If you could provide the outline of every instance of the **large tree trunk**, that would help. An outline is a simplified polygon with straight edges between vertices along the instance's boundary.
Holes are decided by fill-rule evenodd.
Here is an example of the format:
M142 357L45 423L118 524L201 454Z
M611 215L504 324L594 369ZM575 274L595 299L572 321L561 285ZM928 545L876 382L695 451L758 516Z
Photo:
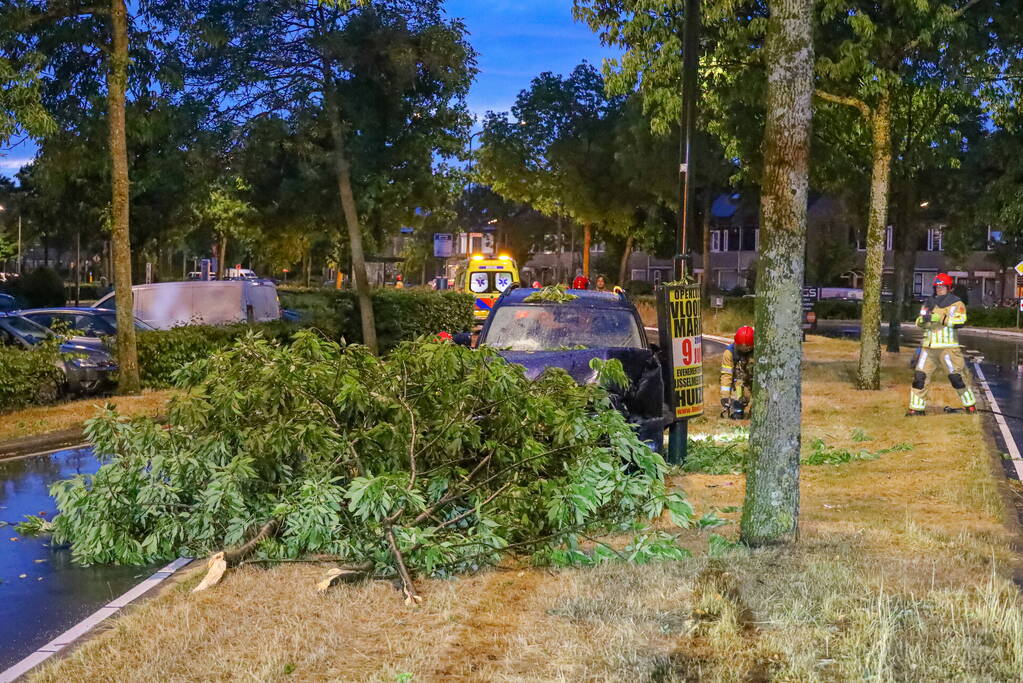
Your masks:
M811 32L813 0L778 0L771 2L766 45L768 70L767 117L764 138L764 167L761 202L761 244L757 274L755 375L750 445L753 462L748 473L741 525L741 541L753 546L793 540L798 536L801 399L801 288L803 283L813 79L813 55Z
M630 261L634 246L634 236L629 235L626 240L619 267L618 278L617 284L624 287L624 285L627 281Z
M333 156L338 190L347 228L352 264L352 275L354 279L359 305L364 345L375 355L378 351L378 345L375 327L375 321L363 249L361 228L351 183L350 164L347 157L340 110L329 64L324 64L324 87L333 145Z
M588 279L590 276L590 254L592 235L592 225L589 223L585 223L583 227L582 268L582 275Z
M108 90L109 144L112 178L111 229L112 249L116 302L118 371L119 380L118 393L123 394L138 394L141 389L137 354L132 287L131 253L129 229L129 179L126 136L125 107L128 61L127 8L124 0L111 0L111 52L109 58L107 81Z
M869 217L865 260L860 352L857 376L857 384L860 389L880 390L880 339L881 305L880 299L885 248L885 235L888 213L891 160L891 94L886 92L881 98L870 119L872 132L872 169Z

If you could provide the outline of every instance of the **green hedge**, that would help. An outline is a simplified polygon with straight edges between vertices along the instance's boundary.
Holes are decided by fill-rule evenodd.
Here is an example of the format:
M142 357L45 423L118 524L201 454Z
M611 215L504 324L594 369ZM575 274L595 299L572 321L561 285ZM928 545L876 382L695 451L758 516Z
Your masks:
M65 305L66 300L63 280L55 270L41 267L23 275L19 278L5 283L0 291L15 296L24 307L31 308Z
M61 361L57 343L54 339L31 350L12 347L0 346L0 413L16 410L35 404L51 402L59 397L58 387L63 377L58 365Z
M967 326L976 327L1007 328L1016 326L1017 320L1017 312L1014 307L982 308L967 308Z
M372 297L378 340L381 350L388 351L400 342L443 331L454 332L470 330L474 323L472 310L473 296L451 291L377 289L372 292ZM319 328L329 336L342 338L351 343L362 343L361 321L355 292L348 290L281 290L280 295L282 308L298 311L303 316L302 325Z
M171 386L173 373L196 359L209 357L215 352L225 349L251 331L261 332L266 337L286 341L298 328L293 324L282 322L270 322L251 325L241 324L218 326L185 326L173 328L169 330L141 331L137 333L138 358L142 383L145 387L158 388Z

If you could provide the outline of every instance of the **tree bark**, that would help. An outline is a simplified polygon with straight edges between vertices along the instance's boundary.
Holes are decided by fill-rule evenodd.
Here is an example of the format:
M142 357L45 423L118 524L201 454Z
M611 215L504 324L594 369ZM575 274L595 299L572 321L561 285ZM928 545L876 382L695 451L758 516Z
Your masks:
M112 222L111 238L116 302L118 373L119 379L118 394L137 394L141 390L135 333L129 224L129 178L125 119L128 60L127 9L125 0L111 0L111 51L109 57L107 80L108 92L107 99L109 123L109 151L111 162L112 200L111 204Z
M813 0L773 0L766 41L768 71L767 116L764 138L764 167L761 202L761 248L758 260L756 311L757 333L750 446L752 455L741 522L741 541L752 546L790 541L798 538L801 392L801 289L803 281L813 83L813 55L811 32Z
M589 223L585 223L583 227L582 268L584 277L589 279L590 275L590 254L592 235L592 225Z
M217 278L219 280L223 280L226 268L226 247L228 238L226 234L220 234L218 242L218 255Z
M895 241L893 289L893 304L890 312L887 345L887 352L899 352L901 344L901 324L905 317L906 303L909 297L910 277L915 267L915 245L916 241L915 212L917 198L913 177L906 177L900 194L902 198L899 207L899 214L894 226L895 234Z
M619 268L617 285L624 286L628 273L630 260L634 246L634 236L629 235L626 240Z
M891 92L884 92L870 120L872 132L872 168L869 217L865 260L860 352L857 376L857 385L861 390L880 390L880 359L881 287L885 247L885 232L888 214L891 161Z
M333 146L333 156L340 202L345 218L351 251L352 271L359 305L364 345L374 354L378 353L378 345L375 327L375 320L363 249L361 228L351 183L350 164L347 158L340 109L334 87L329 64L324 65L324 94L330 123Z
M710 267L711 251L711 227L713 194L710 187L707 186L703 204L702 231L702 259L703 275L701 283L701 294L702 298L705 303L709 301L709 293L711 269Z

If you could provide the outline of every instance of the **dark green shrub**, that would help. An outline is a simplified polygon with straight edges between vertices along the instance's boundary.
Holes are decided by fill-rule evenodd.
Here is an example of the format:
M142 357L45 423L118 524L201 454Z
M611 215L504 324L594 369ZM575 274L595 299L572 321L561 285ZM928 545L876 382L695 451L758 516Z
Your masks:
M644 280L631 280L624 283L624 288L629 295L635 297L639 296L652 295L654 291L654 284Z
M298 328L294 325L282 322L272 322L253 325L242 324L219 326L184 326L166 330L138 332L137 337L138 358L142 383L145 387L160 388L171 386L173 373L190 362L210 356L229 347L252 330L261 331L265 337L286 342Z
M0 413L20 409L33 404L50 402L59 397L59 387L63 377L59 366L61 361L57 339L42 344L31 350L16 347L0 346Z
M57 272L50 268L38 268L19 278L14 284L12 293L17 297L29 308L65 305L66 299L65 287L63 280Z
M449 291L376 289L372 293L378 340L382 351L389 350L401 342L444 331L455 332L470 330L474 324L472 312L473 297L467 294ZM280 292L281 307L297 311L303 316L302 325L318 328L329 337L343 338L350 343L362 343L361 321L355 292L348 290L285 290Z

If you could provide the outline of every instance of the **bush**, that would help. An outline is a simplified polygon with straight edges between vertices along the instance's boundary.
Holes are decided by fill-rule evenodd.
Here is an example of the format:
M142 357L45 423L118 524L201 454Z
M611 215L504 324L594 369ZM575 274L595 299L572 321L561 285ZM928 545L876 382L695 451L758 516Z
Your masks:
M681 494L666 491L663 458L642 445L599 385L578 385L560 369L529 382L521 367L504 362L493 350L469 350L447 342L402 343L386 358L371 356L362 346L343 347L304 330L289 347L250 335L230 350L200 360L177 375L179 386L190 390L170 403L168 429L146 417L126 422L110 409L87 424L88 437L107 461L98 472L55 484L51 489L60 512L53 522L54 543L69 542L76 562L144 564L185 555L196 557L243 542L259 529L256 553L264 558L292 558L324 552L350 564L368 563L374 576L401 578L410 597L415 594L408 574L443 576L498 563L510 553L529 555L536 561L569 563L589 557L578 546L586 535L620 529L638 519L653 520L666 508L678 524L689 524L693 512ZM661 557L680 555L683 549L668 543L653 546Z
M382 351L390 350L399 343L442 331L455 332L470 330L474 324L472 310L473 296L450 291L375 289L372 294L378 341ZM280 292L282 307L299 311L304 317L303 324L321 329L327 336L353 343L362 343L361 321L355 292L348 290L302 290Z
M967 325L977 327L1006 328L1011 327L1015 327L1017 322L1017 313L1015 307L1006 307L990 308L986 309L977 307L979 308L968 308L967 315Z
M33 404L52 402L59 397L59 389L64 375L59 367L61 360L58 341L54 339L44 343L31 350L5 346L0 346L0 412L7 412L20 409Z
M54 306L62 306L66 303L64 281L54 269L40 267L22 276L9 285L9 292L19 299L26 308L30 308Z
M654 284L648 281L642 280L631 280L624 283L624 288L629 295L633 297L652 295L654 291Z
M173 374L192 361L210 357L215 353L226 349L253 330L261 331L266 337L285 341L298 329L293 325L281 321L253 325L241 324L218 326L181 326L169 330L137 331L138 359L142 384L150 388L164 388L173 385ZM113 345L116 340L108 339L108 344Z

